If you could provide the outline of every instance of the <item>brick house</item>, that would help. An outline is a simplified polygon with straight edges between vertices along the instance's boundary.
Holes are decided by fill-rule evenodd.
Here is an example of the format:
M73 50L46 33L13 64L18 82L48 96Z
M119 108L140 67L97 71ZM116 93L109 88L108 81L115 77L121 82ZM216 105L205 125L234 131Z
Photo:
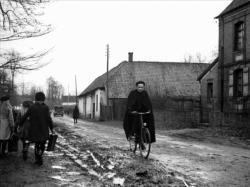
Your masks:
M216 17L219 21L219 55L218 62L214 65L215 69L211 72L208 71L206 76L211 77L217 82L216 85L218 91L214 92L213 95L215 102L213 105L214 109L214 113L211 113L210 118L211 124L230 125L236 125L249 124L250 102L250 78L249 74L250 62L250 0L233 0L220 15ZM201 88L210 86L205 79L200 77L201 83L202 84ZM202 98L206 98L205 88L202 92ZM209 101L203 101L204 103Z
M195 63L165 62L133 61L132 53L129 53L129 60L121 62L120 64L109 71L109 102L112 106L113 119L122 120L126 105L126 100L130 91L135 88L136 81L141 80L145 81L146 85L146 89L153 100L155 99L167 97L178 97L182 99L185 97L199 97L200 93L200 84L196 81L197 77L209 64ZM100 119L102 115L102 106L107 104L106 85L106 72L93 81L78 97L79 99L79 109L82 116L90 118ZM153 102L153 107L157 109L157 108ZM163 103L161 100L159 103Z

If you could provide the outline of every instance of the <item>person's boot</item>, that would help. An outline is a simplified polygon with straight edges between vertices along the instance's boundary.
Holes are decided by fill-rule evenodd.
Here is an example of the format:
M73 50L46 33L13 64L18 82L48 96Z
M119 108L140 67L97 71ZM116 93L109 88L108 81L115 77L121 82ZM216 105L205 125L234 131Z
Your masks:
M23 160L26 161L28 157L28 152L25 150L23 150Z
M7 141L3 141L2 144L2 151L1 149L2 153L2 157L6 157L8 155L6 153Z
M146 149L145 145L142 143L140 143L140 146L143 151Z
M43 160L41 155L36 155L35 158L35 164L39 166L43 165Z

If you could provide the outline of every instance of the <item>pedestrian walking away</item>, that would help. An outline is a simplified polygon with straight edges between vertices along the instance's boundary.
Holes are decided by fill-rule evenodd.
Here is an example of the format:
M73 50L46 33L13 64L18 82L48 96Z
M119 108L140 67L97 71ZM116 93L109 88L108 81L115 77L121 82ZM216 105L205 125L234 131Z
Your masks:
M35 164L39 165L43 165L43 160L42 156L45 149L45 144L49 137L49 129L54 135L53 126L53 122L51 116L50 117L49 107L44 103L45 99L45 94L42 92L37 92L35 95L35 102L27 111L23 116L20 121L20 126L22 126L27 119L28 117L30 121L30 125L27 140L35 143Z
M79 118L79 110L77 105L75 105L75 107L73 111L73 114L74 124L77 123L77 119Z
M14 130L14 123L13 112L12 107L9 101L9 96L4 96L0 98L0 138L1 150L2 156L6 157L6 153L7 143L10 138Z
M22 104L21 112L18 115L16 125L17 123L17 133L19 137L22 141L23 147L22 154L23 152L23 160L27 160L29 144L30 144L29 139L30 123L30 119L28 116L27 118L22 125L19 123L21 119L22 116L24 116L33 104L33 102L31 101L24 101Z

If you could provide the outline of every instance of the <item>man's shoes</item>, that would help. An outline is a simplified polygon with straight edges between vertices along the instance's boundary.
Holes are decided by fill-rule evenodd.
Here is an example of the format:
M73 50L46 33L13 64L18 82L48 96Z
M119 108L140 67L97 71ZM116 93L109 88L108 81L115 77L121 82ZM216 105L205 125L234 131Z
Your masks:
M23 151L23 160L26 161L28 157L28 155L27 151Z
M146 148L144 144L142 144L144 143L140 144L141 149L144 151Z
M43 161L41 160L36 160L34 164L35 164L39 166L43 165Z
M33 163L39 166L43 165L43 161L42 157L37 157L35 163Z

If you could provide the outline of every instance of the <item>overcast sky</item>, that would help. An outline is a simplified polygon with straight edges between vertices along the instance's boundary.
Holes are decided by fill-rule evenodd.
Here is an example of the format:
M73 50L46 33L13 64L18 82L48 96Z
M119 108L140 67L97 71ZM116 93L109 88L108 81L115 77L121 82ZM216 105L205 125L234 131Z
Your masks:
M106 45L109 44L110 48L110 69L128 58L128 52L134 52L134 60L174 62L179 62L183 61L185 55L200 53L209 60L211 60L212 51L216 49L218 44L218 20L214 18L224 10L231 0L176 0L167 0L155 1L151 0L123 1L119 0L115 1L106 1L62 0L58 0L47 5L43 20L47 23L52 24L54 31L47 35L40 38L24 40L15 42L1 44L1 47L6 48L14 47L21 52L30 53L54 47L49 55L43 60L51 63L38 71L27 73L23 75L17 75L18 82L29 82L45 88L46 78L52 76L64 86L67 95L69 85L70 94L74 94L75 84L74 82L76 74L78 86L78 94L82 91L98 76L106 72Z

